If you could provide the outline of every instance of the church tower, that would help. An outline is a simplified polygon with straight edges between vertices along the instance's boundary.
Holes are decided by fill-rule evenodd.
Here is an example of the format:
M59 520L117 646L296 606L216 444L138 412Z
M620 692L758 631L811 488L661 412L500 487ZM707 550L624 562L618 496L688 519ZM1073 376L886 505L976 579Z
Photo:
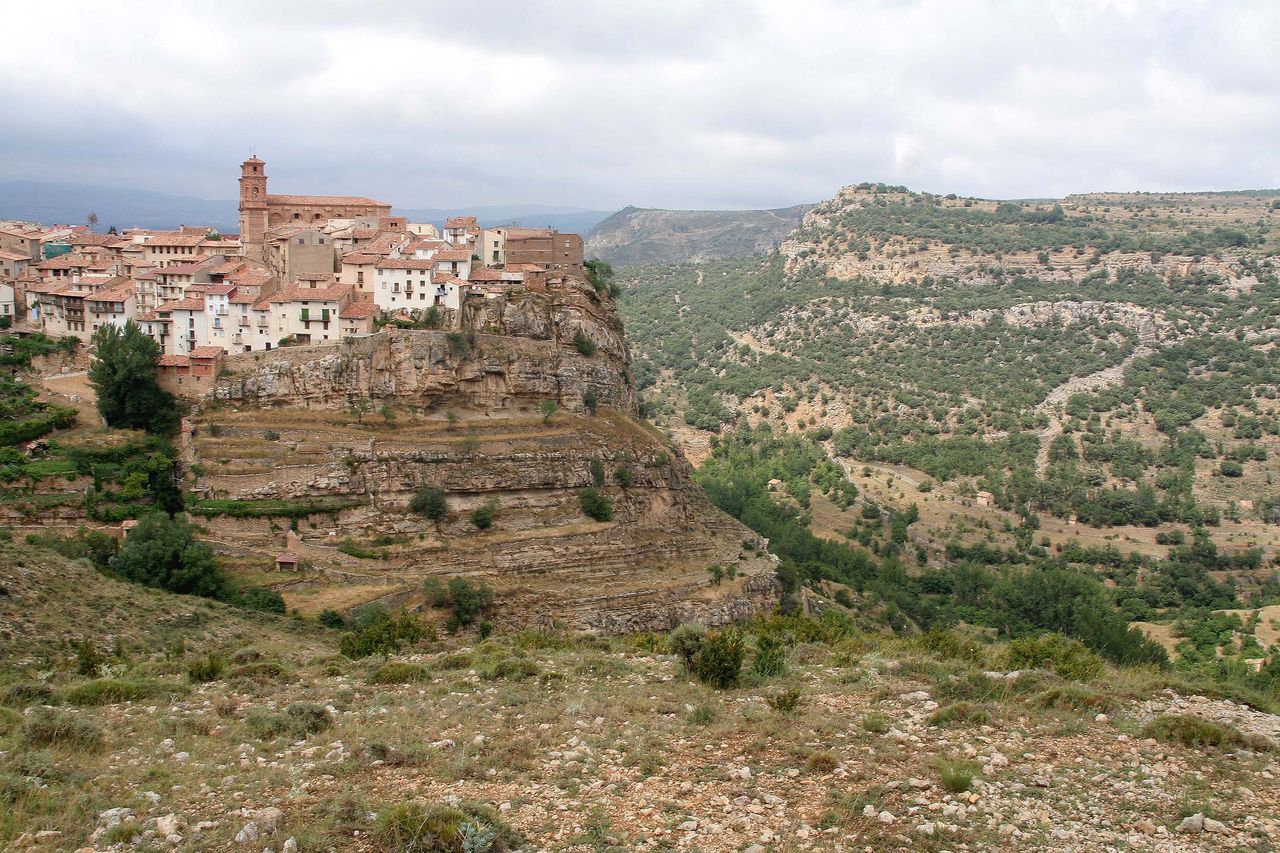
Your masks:
M240 186L240 236L244 255L257 260L264 260L264 246L268 220L267 189L267 177L265 173L265 162L254 155L242 163L242 174L239 180Z

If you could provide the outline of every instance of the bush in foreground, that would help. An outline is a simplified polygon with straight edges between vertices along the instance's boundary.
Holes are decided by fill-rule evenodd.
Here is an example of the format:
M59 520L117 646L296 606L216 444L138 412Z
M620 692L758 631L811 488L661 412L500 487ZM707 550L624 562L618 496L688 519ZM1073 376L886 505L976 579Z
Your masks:
M524 844L523 837L500 820L492 808L464 802L456 806L430 805L410 801L397 804L381 811L373 836L379 850L389 853L502 853Z
M89 720L67 712L49 709L40 709L31 715L23 724L22 733L25 743L34 746L58 746L80 751L92 751L102 747L104 739L102 731Z
M1048 634L1037 637L1021 638L1010 642L1006 650L1006 659L1009 666L1015 669L1033 669L1038 668L1051 669L1062 678L1078 681L1087 681L1101 675L1105 669L1105 663L1101 657L1092 652L1079 641L1056 634Z
M720 689L728 689L738 684L746 652L744 639L740 631L730 628L708 636L694 659L694 673L699 680L708 685Z

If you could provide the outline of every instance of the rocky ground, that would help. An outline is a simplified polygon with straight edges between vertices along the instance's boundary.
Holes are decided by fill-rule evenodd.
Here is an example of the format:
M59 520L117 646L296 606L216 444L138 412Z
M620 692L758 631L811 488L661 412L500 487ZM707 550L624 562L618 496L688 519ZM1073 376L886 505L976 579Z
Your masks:
M721 692L695 682L654 638L616 640L527 632L515 635L434 641L392 661L290 651L287 641L225 650L227 669L212 683L182 685L196 652L134 660L129 675L171 685L171 695L51 712L38 700L11 710L3 755L9 850L388 850L378 816L402 801L486 804L534 850L1268 850L1280 834L1278 764L1280 718L1225 699L1180 692L1154 673L1110 670L1092 685L1072 684L1046 671L1004 672L997 647L970 661L935 656L913 641L863 635L790 646L785 674L765 678L747 668L742 687ZM1144 725L1166 714L1216 721L1240 737L1236 744L1194 748L1144 736ZM100 747L59 740L42 747L29 742L30 721L52 712L87 723L100 734Z

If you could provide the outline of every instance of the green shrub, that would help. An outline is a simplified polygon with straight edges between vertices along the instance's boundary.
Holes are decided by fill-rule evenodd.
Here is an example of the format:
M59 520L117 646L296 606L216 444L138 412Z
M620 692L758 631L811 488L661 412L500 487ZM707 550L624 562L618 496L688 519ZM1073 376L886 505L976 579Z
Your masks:
M629 468L625 466L619 466L614 473L616 482L619 487L625 490L631 487L633 483L633 476Z
M245 719L246 726L254 736L262 740L270 740L278 737L288 731L288 723L283 715L265 708L252 708L247 713Z
M973 780L979 769L978 765L971 761L952 759L943 759L938 762L937 768L940 780L944 788L952 793L961 793L969 790L972 785Z
M758 674L765 677L772 677L782 675L786 670L786 647L783 641L774 635L763 635L756 638L753 666L754 671Z
M861 721L861 726L865 731L876 734L881 734L888 731L889 727L888 718L883 713L877 712L868 712L863 714Z
M320 624L330 628L341 629L346 626L346 619L341 613L333 609L326 608L317 615L317 620Z
M688 716L689 722L695 725L707 725L714 721L716 714L716 709L712 704L702 703L695 706Z
M229 679L250 679L262 682L271 682L290 681L294 680L294 676L280 661L258 661L242 665L233 669L227 674Z
M43 684L20 683L8 686L0 695L0 704L19 707L49 704L53 701L54 693L52 688Z
M1142 729L1142 736L1161 741L1179 743L1192 748L1211 747L1225 747L1246 745L1256 750L1265 751L1273 746L1263 739L1245 737L1237 728L1192 715L1165 714L1156 717Z
M768 697L766 701L773 710L783 714L790 714L795 712L801 704L802 700L801 694L796 689L787 689Z
M594 341L580 329L575 333L574 344L579 353L585 356L590 357L595 355L598 348Z
M450 602L448 593L442 581L436 577L426 577L423 582L423 587L425 602L429 607L438 608L447 606Z
M222 674L225 668L225 661L218 656L211 653L206 656L191 663L187 672L189 680L195 683L207 683L218 679Z
M78 706L94 706L146 699L186 692L180 685L153 681L129 681L107 678L103 678L82 683L67 690L64 695L67 703Z
M491 588L482 580L474 582L464 577L452 577L448 584L451 612L449 623L450 630L456 631L460 627L472 624L480 615L492 605L493 595Z
M439 488L428 486L424 486L415 493L410 502L410 510L433 520L440 520L446 517L448 510L445 492Z
M103 836L103 842L108 845L124 844L128 845L139 835L144 831L141 821L129 819L116 824L107 829Z
M597 522L606 522L613 519L613 506L608 497L593 487L588 487L580 492L579 496L582 513Z
M375 654L388 654L400 651L403 646L415 644L425 636L424 630L417 620L406 614L394 619L379 608L362 627L342 635L339 641L339 650L344 656L355 659ZM359 612L355 624L360 625Z
M104 741L103 733L93 722L78 715L67 712L50 709L39 709L28 717L22 726L22 737L27 744L35 746L57 746L79 751L92 751L100 748Z
M409 801L381 810L372 836L378 850L388 853L502 853L525 844L523 837L501 821L493 809L485 806L463 802L455 806L430 805Z
M286 606L283 598L278 591L264 587L247 589L229 597L227 602L243 608L264 612L282 614L286 613Z
M701 625L693 624L684 624L673 630L668 639L668 647L671 653L677 656L681 661L686 671L693 673L697 656L706 641L706 631Z
M1104 712L1114 707L1116 703L1113 698L1086 687L1075 685L1054 686L1031 699L1031 704L1039 708L1072 710L1082 712Z
M423 681L430 679L429 671L421 665L403 662L388 662L379 667L371 676L369 680L371 684L403 684Z
M954 723L963 724L986 725L991 722L991 714L985 707L962 701L940 708L931 715L927 724L934 726L948 725Z
M492 526L499 505L497 499L490 499L481 506L474 510L471 517L474 525L477 529L486 530Z
M504 657L494 662L480 672L481 677L488 681L503 680L519 681L538 676L541 672L540 667L535 663L524 658L516 657Z
M285 708L285 717L290 731L300 737L326 730L332 726L333 720L324 706L314 702L303 701L292 703Z
M1016 669L1049 668L1064 679L1086 681L1097 677L1105 671L1105 663L1101 657L1091 651L1079 641L1056 634L1046 634L1036 637L1023 638L1011 641L1006 648L1006 660L1009 667Z
M738 684L745 655L745 645L741 632L733 628L729 628L708 636L696 656L694 662L694 673L698 679L704 683L719 689L728 689Z

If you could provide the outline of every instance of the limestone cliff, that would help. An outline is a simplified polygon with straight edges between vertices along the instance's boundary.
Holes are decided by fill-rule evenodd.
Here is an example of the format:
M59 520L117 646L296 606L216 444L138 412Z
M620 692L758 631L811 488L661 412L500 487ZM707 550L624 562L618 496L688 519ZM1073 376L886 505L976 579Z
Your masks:
M234 356L183 438L191 485L210 537L230 552L271 555L285 548L289 515L306 506L318 509L297 522L287 544L327 583L382 584L393 600L413 602L425 576L463 574L485 577L500 595L503 618L602 630L664 629L691 619L716 624L758 612L777 601L773 559L751 531L714 509L691 479L691 466L659 432L637 419L622 327L611 302L581 282L541 293L521 292L466 304L457 331L387 331L349 344ZM444 491L449 511L436 521L410 511L410 500L426 486ZM590 487L606 496L612 518L596 521L585 515L581 495ZM389 414L350 414L350 402L368 397ZM730 580L712 586L710 567L732 567ZM541 405L556 400L560 409L549 416Z
M622 324L612 305L584 281L570 280L542 292L518 290L490 299L468 299L456 329L448 330L389 330L336 345L283 349L230 356L210 396L218 402L272 406L347 408L357 399L439 409L471 406L487 410L537 407L543 400L554 400L563 408L581 412L591 392L599 405L629 414L636 413L636 397L628 367Z

